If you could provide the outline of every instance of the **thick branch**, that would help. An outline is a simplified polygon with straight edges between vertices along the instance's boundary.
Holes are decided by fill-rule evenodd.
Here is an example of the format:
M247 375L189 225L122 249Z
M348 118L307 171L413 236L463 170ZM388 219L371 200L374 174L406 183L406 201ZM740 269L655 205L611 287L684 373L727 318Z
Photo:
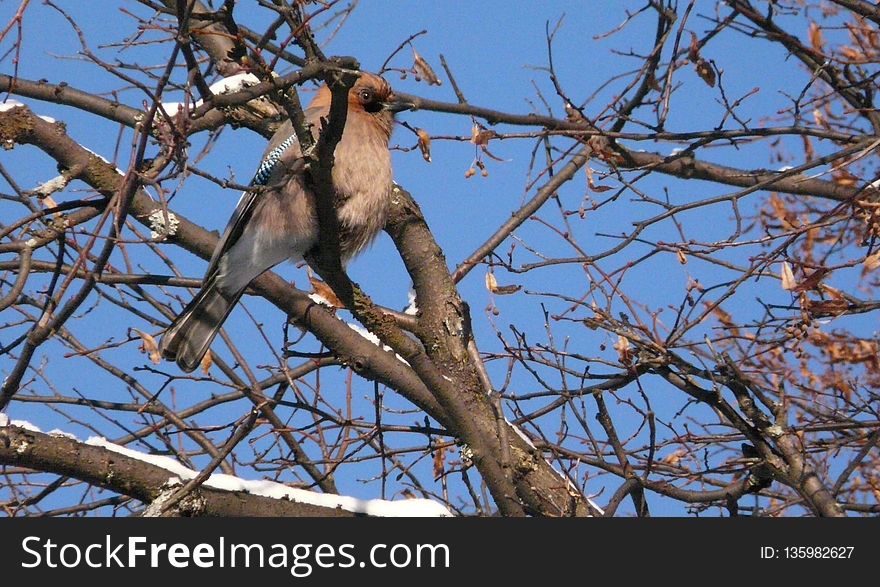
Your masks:
M444 369L450 378L458 383L456 393L467 409L467 421L478 430L481 436L492 439L496 453L500 450L495 412L489 400L488 390L483 387L475 366L470 362L467 346L471 336L469 313L466 304L460 298L447 268L445 257L434 239L418 205L406 191L396 186L386 228L395 243L413 280L419 311L419 335L432 360ZM528 444L512 429L505 435L513 458L511 474L516 485L518 497L538 514L556 516L589 515L594 512L589 502L552 468L537 450Z
M157 498L173 474L164 468L100 447L88 445L66 437L49 435L14 426L0 427L0 464L21 467L73 477L94 485L132 497L148 504ZM198 516L221 516L350 517L356 514L345 510L270 498L241 492L230 492L202 486L179 505L179 514Z

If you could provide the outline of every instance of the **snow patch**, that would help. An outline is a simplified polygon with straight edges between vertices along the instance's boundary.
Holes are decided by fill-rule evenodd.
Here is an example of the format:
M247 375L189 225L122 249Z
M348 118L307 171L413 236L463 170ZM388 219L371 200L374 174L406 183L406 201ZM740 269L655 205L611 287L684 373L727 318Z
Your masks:
M161 515L164 504L173 496L177 489L182 483L180 479L176 477L172 477L165 485L158 495L145 509L142 515L143 518L158 517Z
M10 99L0 104L0 112L4 112L18 107L25 107L24 103L11 99Z
M24 420L11 420L9 423L10 426L14 426L33 432L41 432L40 428L29 422Z
M259 78L251 73L240 73L220 80L209 86L212 94L222 94L235 93L248 86L260 83ZM174 117L186 104L182 102L162 102L162 108L169 117ZM205 102L200 99L192 103L192 108L197 108Z
M308 296L312 301L320 305L323 305L332 308L334 307L332 303L318 293L312 293L308 295Z
M346 323L349 327L364 338L387 351L394 351L389 346L381 344L381 343L377 336L359 324L351 323ZM396 358L403 363L409 366L409 363L399 355L395 353Z
M559 477L565 481L573 493L573 495L581 495L581 492L568 476L563 473L551 464L551 468ZM585 494L584 497L590 505L598 514L600 516L604 515L604 509L599 506L595 501Z
M377 336L362 326L358 324L352 323L346 323L349 327L364 338L376 345L380 345L380 341ZM393 350L386 345L382 345L384 350Z
M509 426L524 442L534 450L538 450L528 436L517 426L504 418ZM571 488L575 495L580 495L581 493L568 476L564 474L551 464L551 469L561 478L566 481L567 485ZM588 496L584 497L593 509L594 508L599 515L604 514L604 510Z
M222 79L216 82L209 87L212 93L219 94L235 93L246 87L260 83L260 79L255 75L251 73L240 73Z
M104 162L110 165L110 161L109 161L105 158L99 154L86 147L81 145L82 148L94 155L100 159ZM121 174L124 174L124 171L117 167L117 171Z
M464 443L459 446L459 452L460 458L462 462L465 466L469 467L473 465L474 452L470 446Z
M164 210L157 208L150 213L148 217L149 224L151 231L151 238L154 239L164 238L175 235L180 225L180 221L175 214L171 212L167 212L167 216Z
M533 443L527 435L517 426L509 421L507 421L510 428L531 448L537 450L536 446Z
M67 186L69 180L65 177L61 175L51 179L36 187L34 191L38 194L45 197L62 190Z
M22 107L26 107L26 104L13 99L9 99L4 102L0 104L0 112L8 111L14 108ZM38 115L38 119L39 118L49 123L54 123L57 121L53 118L48 116Z
M440 503L427 499L418 499L391 501L376 499L365 500L352 497L330 494L321 494L302 489L294 488L276 482L264 480L247 480L226 474L214 473L205 481L204 486L227 491L239 491L276 499L288 499L295 502L330 508L339 508L356 513L384 517L447 517L452 516L451 512ZM92 437L87 440L86 444L103 448L162 468L183 480L188 480L197 476L199 472L188 468L168 456L150 455L114 444L101 437Z
M161 105L161 110L169 117L174 117L179 111L184 104L180 102L163 102ZM198 101L201 102L201 100Z
M418 309L416 302L416 295L414 290L410 289L408 292L408 304L404 312L405 314L410 315L417 315Z
M80 147L93 155L109 165L113 165L106 158L96 152L81 144ZM142 186L141 188L149 197L155 201L157 199L150 191L146 186ZM120 175L125 176L127 172L116 166L115 169Z

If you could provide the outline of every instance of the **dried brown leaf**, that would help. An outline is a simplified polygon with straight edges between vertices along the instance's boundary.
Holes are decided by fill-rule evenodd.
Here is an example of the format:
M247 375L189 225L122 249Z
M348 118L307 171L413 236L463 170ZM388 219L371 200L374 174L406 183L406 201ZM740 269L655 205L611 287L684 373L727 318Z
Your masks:
M432 162L431 153L431 136L423 129L417 127L416 132L418 139L418 146L426 162Z
M770 198L770 202L776 217L785 229L797 228L800 224L796 215L787 209L782 199L775 193L773 193Z
M802 135L802 140L804 147L805 161L809 162L815 159L815 147L814 149L812 138L806 135Z
M43 204L46 208L53 208L57 207L57 202L49 195L44 196L39 198L39 199Z
M861 61L867 58L865 54L854 49L848 46L843 46L838 48L838 51L846 58L852 61Z
M442 82L428 63L417 52L413 46L412 49L414 61L413 68L416 81L421 81L423 80L430 85L434 85L441 86Z
M661 91L661 87L656 78L653 71L649 71L647 75L646 82L647 86L654 91L659 92Z
M494 294L501 295L509 295L517 292L522 289L522 285L499 285L493 273L487 273L485 280L487 289Z
M314 293L320 296L330 304L333 308L345 308L345 304L338 298L333 290L324 282L313 277L310 272L308 278Z
M794 276L792 269L789 263L786 261L782 263L781 272L780 272L782 288L787 291L792 291L798 286Z
M679 263L683 265L687 264L688 260L684 252L680 250L677 250L676 252Z
M818 288L822 279L831 271L826 268L819 268L810 274L793 289L791 291L796 293L800 293Z
M696 62L695 67L696 72L701 79L710 87L714 87L716 82L716 75L714 70L710 63L706 60L701 58Z
M876 270L880 265L880 252L878 252L873 254L866 257L862 264L863 268L862 276L863 276L867 273Z
M594 192L601 193L613 189L611 186L598 185L595 183L592 169L588 166L586 166L587 183L590 190Z
M496 131L482 128L479 124L475 123L472 126L470 141L481 148L483 152L492 158L502 162L504 160L495 156L488 152L487 147L490 140L497 137L498 135Z
M445 468L445 458L446 446L439 446L434 450L433 461L433 474L435 480L440 478L444 474Z
M490 292L494 293L498 287L497 281L493 273L486 273L485 280L486 287Z
M137 333L141 340L141 345L140 350L148 355L151 362L156 365L161 364L162 359L157 342L153 336L137 329L131 329Z
M812 47L816 52L823 53L824 51L824 41L821 29L817 23L811 22L809 25L808 36Z
M724 326L729 328L735 326L731 315L719 306L715 306L712 312L716 317L720 323Z
M613 142L607 137L599 135L593 135L586 142L591 149L591 155L596 157L603 161L616 165L624 163L625 159L622 154L613 150Z
M857 177L844 170L841 170L834 174L833 173L832 179L835 184L845 187L852 187L856 185L859 181Z
M487 147L483 146L484 147L481 147L482 152L491 159L500 162L507 162L511 160L507 159L504 159L493 154L489 151Z
M480 129L476 124L472 130L472 142L477 145L483 147L487 146L490 140L498 136L496 131L487 129Z
M522 289L522 285L517 285L513 285L497 286L494 293L501 295L510 295L516 293Z
M200 368L203 374L207 376L213 364L213 356L210 348L205 354L202 359L200 364Z
M835 315L843 313L849 308L849 304L844 300L812 300L808 299L804 305L805 308L811 315L816 316Z
M668 455L662 458L661 461L669 465L674 466L678 465L682 458L687 455L688 452L687 449L677 449Z
M498 135L496 131L482 128L476 123L472 127L471 142L479 147L484 154L495 161L504 162L509 161L492 154L488 149L488 145L490 140L497 137ZM477 165L483 170L483 177L489 175L484 166L482 166L480 161L477 161Z
M584 115L575 107L570 102L566 101L564 105L564 110L566 114L566 119L570 122L579 123L588 123L588 121Z
M626 365L630 363L632 359L632 354L630 348L630 343L628 339L619 335L617 341L613 347L617 352L620 363Z
M699 52L699 40L696 34L691 31L690 34L691 36L688 54L688 59L694 63L698 62L701 58Z
M847 301L847 297L839 290L826 284L820 284L820 289L822 293L829 296L833 299L839 301Z

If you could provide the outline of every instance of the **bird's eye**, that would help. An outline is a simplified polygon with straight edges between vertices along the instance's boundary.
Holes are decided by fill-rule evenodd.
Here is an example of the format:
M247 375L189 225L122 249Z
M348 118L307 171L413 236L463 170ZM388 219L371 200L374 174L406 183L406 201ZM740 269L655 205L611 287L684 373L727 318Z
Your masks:
M375 114L382 111L383 105L381 100L377 97L376 93L373 89L367 88L365 89L361 89L358 93L359 98L364 110L369 113Z

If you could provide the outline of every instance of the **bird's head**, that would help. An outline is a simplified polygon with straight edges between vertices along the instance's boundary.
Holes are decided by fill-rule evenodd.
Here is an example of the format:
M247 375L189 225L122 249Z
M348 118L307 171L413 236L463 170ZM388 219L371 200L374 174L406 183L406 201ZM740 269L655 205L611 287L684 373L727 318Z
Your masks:
M365 115L371 117L380 128L390 137L393 127L395 114L413 107L412 103L399 99L394 93L387 81L381 77L372 73L361 72L360 76L349 92L348 99L348 105L349 115ZM311 106L320 106L329 111L331 100L331 92L326 85L321 87L314 99Z
M392 114L412 108L412 104L398 99L385 79L379 76L363 72L350 91L349 96L349 106L354 109L360 109L372 114L378 114L382 112L388 112Z

